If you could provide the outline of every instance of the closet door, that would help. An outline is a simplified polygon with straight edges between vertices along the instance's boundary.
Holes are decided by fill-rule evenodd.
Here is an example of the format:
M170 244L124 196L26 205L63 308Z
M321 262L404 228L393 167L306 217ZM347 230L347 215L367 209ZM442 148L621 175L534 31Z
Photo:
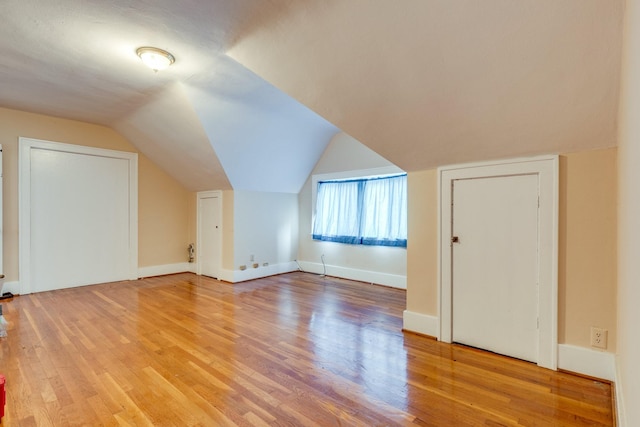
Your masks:
M33 145L25 149L29 164L26 171L21 171L21 176L26 176L27 185L21 185L21 197L28 199L27 212L20 213L28 223L27 261L29 290L36 292L137 278L137 218L132 214L138 210L130 205L138 203L131 196L131 161L136 160L130 156L114 155L113 151L91 149L63 144L48 143Z
M198 268L199 274L215 278L219 278L220 274L221 256L221 196L219 192L212 191L198 193Z
M453 188L452 260L453 268L453 341L538 363L538 244L539 238L538 215L538 175L531 175L505 176L455 180Z

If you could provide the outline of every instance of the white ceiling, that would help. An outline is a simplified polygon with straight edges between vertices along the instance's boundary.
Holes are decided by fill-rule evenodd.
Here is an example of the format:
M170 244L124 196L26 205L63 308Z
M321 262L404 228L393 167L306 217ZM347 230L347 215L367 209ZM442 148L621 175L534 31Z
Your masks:
M224 54L236 32L259 18L279 10L268 2L252 0L181 0L147 0L134 2L122 0L2 0L0 4L0 106L111 126L128 138L137 148L191 190L234 189L262 191L298 192L337 128ZM174 54L177 62L166 70L156 73L142 65L134 51L140 46L160 47Z
M489 0L477 3L466 0L404 0L400 3L383 0L109 0L1 0L0 5L0 106L109 125L127 137L137 148L191 190L236 188L242 190L297 192L339 127L404 170L420 170L453 163L554 152L565 152L615 146L616 136L623 0ZM140 64L134 49L147 45L164 48L175 54L176 64L156 74Z

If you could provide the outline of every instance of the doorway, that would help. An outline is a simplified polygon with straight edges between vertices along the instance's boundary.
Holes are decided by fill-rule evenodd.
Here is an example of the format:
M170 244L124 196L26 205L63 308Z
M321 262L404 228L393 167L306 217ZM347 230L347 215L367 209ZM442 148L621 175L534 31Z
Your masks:
M447 167L439 169L440 187L440 340L447 342L458 342L531 361L551 369L557 369L557 226L558 204L558 156L549 156L500 162Z
M198 274L216 278L220 277L222 242L221 238L222 220L222 195L220 191L207 191L197 193L197 245Z

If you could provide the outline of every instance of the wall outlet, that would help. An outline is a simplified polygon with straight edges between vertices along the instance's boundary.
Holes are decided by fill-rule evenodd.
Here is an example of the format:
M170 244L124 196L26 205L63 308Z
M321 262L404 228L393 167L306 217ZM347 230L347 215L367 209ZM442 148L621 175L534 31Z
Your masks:
M250 256L250 262L254 262L254 256L252 253Z
M591 346L602 349L607 349L607 342L608 332L606 329L591 327Z

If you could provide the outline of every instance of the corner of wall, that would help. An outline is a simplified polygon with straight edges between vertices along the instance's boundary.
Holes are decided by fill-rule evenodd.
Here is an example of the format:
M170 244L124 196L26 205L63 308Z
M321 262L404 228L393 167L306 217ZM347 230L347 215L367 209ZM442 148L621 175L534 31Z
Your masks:
M620 364L619 357L617 354L615 357L615 377L613 387L614 385L615 400L613 403L615 406L614 410L616 415L617 425L619 427L625 427L627 426L622 384L623 376L620 369Z
M409 331L432 337L439 339L439 321L438 317L410 311L406 309L403 313L403 330Z

